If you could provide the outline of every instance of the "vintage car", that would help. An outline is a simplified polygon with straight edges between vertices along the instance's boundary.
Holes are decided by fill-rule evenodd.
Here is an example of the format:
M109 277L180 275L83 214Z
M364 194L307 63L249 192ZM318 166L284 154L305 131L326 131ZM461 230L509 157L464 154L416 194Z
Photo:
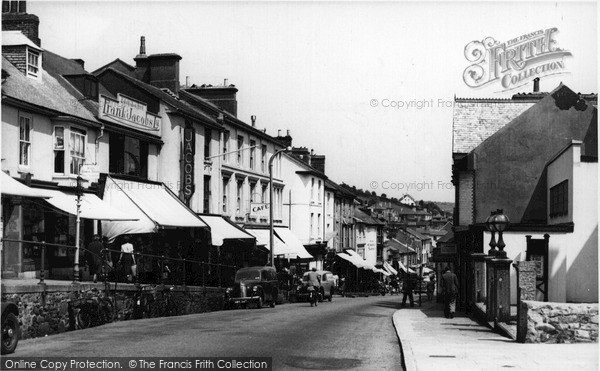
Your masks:
M240 306L245 308L248 302L255 304L257 308L261 308L263 304L267 304L271 307L274 307L278 296L278 281L275 268L268 266L257 266L242 268L236 272L234 286L227 289L224 300L226 309L228 309Z
M2 331L1 340L1 354L6 354L13 353L17 346L19 338L20 326L18 318L18 308L14 303L1 301L1 308Z
M335 279L332 273L333 272L320 270L316 272L320 276L321 284L320 290L321 297L320 302L324 299L328 299L328 301L332 301L334 291L335 287ZM308 273L310 272L305 272L302 278L302 284L297 288L296 293L298 299L302 298L306 298L308 295L307 289Z

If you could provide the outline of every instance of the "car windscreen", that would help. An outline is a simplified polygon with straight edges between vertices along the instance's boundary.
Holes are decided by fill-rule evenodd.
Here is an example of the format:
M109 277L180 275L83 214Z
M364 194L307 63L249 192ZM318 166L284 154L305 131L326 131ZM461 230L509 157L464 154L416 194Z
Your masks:
M234 278L238 281L247 280L260 280L260 271L241 271L236 273L236 278Z

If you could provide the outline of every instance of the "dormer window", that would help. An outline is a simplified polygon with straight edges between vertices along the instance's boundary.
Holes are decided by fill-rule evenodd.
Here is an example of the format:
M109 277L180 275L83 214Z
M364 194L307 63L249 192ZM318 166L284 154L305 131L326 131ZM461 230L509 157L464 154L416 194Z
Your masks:
M27 72L28 76L31 76L37 78L39 75L40 61L40 57L39 53L29 48L27 48Z

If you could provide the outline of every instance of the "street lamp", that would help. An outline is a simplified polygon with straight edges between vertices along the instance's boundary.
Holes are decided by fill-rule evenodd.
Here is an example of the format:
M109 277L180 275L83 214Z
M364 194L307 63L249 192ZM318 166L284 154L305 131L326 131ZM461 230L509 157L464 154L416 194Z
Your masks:
M503 240L503 233L506 229L510 223L509 218L504 214L502 209L498 209L491 224L493 225L495 230L498 231L498 235L499 235L497 244L498 250L497 254L498 258L502 259L506 259L507 255L504 250L505 244Z
M491 212L489 217L486 220L485 225L487 229L491 234L490 244L489 242L490 249L488 253L488 255L493 256L497 255L496 254L497 250L495 249L497 245L495 239L495 234L496 230L493 221L495 217L495 212Z
M80 279L80 269L79 265L80 255L80 219L81 198L83 194L82 177L78 175L75 189L76 199L76 215L75 246L74 269L73 282L78 283Z
M268 163L269 175L270 182L269 185L269 198L270 234L270 266L274 267L274 241L273 212L273 161L276 156L283 152L291 151L291 146L286 148L280 149L274 152L270 158Z

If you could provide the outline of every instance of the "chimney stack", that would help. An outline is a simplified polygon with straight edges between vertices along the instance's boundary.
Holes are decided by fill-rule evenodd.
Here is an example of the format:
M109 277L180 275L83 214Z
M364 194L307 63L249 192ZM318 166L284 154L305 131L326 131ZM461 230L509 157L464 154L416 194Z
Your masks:
M540 79L541 78L537 77L533 80L534 84L533 91L535 93L539 92L539 83Z
M41 47L41 41L39 38L39 18L35 15L26 13L26 1L2 1L2 31L20 31L34 43L39 47Z
M226 88L228 84L228 80L226 77L224 80L224 85Z
M251 115L251 119L252 127L255 127L256 123L256 117L255 115Z
M281 137L281 129L278 129L277 133L278 137Z
M146 55L145 40L145 36L141 36L140 41L140 48L139 55L144 56L142 55Z
M186 76L186 87L187 89L190 85L190 76Z
M137 79L150 84L158 88L166 88L177 94L180 88L179 73L179 62L182 58L178 54L172 53L167 53L146 55L145 37L141 35L140 42L140 53L134 59L136 66L135 74Z
M286 147L292 147L292 138L290 135L290 130L287 130L287 135L284 137L281 136L281 130L278 130L278 134L276 138L275 139L279 141Z

